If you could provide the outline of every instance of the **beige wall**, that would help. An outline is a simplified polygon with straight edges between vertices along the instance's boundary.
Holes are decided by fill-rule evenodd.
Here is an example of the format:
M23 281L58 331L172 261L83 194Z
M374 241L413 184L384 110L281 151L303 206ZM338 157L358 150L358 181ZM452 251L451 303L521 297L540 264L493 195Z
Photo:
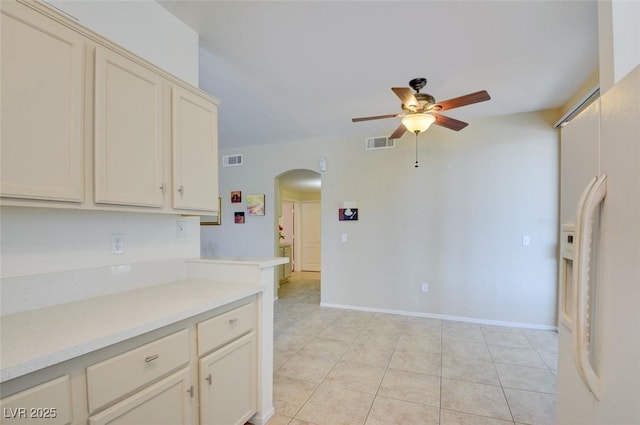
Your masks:
M298 201L306 201L321 200L321 195L320 197L321 191L313 192L304 192L281 189L281 197L282 199Z
M368 151L364 149L364 137L326 139L225 151L221 155L243 153L245 166L220 169L220 190L223 195L223 225L201 229L202 254L207 255L273 255L277 221L274 178L285 171L298 168L316 170L321 157L327 158L328 171L322 174L322 302L331 305L469 318L489 321L555 326L557 261L556 246L558 203L558 133L550 127L558 112L553 113L530 113L475 120L459 134L436 126L420 137L420 168L414 168L414 139L409 136L399 140L395 149ZM230 190L241 190L245 193L266 193L268 214L263 217L248 217L244 225L233 224L231 206L224 203ZM338 222L337 211L344 200L358 202L360 217L358 222ZM429 293L421 293L419 284L424 281L429 283ZM523 235L530 235L531 246L522 246ZM348 234L348 242L341 242L342 233Z

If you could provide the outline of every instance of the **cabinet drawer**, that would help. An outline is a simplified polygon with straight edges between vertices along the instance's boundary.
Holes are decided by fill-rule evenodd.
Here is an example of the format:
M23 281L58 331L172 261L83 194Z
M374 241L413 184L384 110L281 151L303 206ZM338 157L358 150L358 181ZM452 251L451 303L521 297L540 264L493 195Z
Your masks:
M0 423L8 425L29 424L41 423L49 425L64 425L72 423L71 395L70 378L68 374L1 400L2 416Z
M197 324L198 343L198 357L217 348L232 340L249 332L255 328L256 312L256 307L255 302L253 302Z
M88 404L90 412L94 412L109 403L128 394L137 389L163 376L190 361L188 330L185 329L107 360L88 367L87 372Z

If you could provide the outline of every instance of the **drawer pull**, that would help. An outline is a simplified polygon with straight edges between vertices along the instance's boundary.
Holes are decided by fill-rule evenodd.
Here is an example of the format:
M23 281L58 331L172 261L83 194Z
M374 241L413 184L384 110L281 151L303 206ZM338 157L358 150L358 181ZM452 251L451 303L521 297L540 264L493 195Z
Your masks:
M159 355L151 355L146 357L145 360L146 363L149 363L159 358Z
M210 385L212 385L212 376L210 373L205 379L208 383Z
M235 323L239 320L236 318L232 319L230 319L229 322L230 325L236 324Z

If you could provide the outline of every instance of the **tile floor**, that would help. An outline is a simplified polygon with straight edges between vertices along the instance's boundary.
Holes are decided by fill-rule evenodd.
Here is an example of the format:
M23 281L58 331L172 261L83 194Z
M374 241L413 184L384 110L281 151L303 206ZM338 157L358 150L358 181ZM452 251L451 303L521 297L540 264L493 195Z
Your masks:
M291 280L280 287L280 298L275 304L274 345L274 404L276 413L267 425L332 425L336 424L371 425L500 425L517 424L550 425L554 423L557 358L557 332L484 325L462 322L326 308L320 307L320 273L293 273Z

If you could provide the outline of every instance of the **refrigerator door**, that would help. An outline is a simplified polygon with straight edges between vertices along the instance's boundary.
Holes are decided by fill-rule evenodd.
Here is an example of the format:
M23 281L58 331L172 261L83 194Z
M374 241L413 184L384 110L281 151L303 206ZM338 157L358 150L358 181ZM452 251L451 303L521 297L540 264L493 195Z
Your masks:
M598 327L599 335L599 371L601 382L601 400L595 404L594 424L640 424L640 66L637 67L603 95L601 101L601 171L608 176L606 200L601 211L601 239L599 269L600 294Z
M557 386L556 425L588 425L593 423L594 407L594 397L584 384L578 370L575 360L573 327L576 308L576 289L573 282L577 268L575 246L572 258L561 259L559 298L559 317L571 318L567 320L561 320L558 326L559 333L558 374ZM564 127L561 131L561 219L565 227L573 228L577 221L579 201L585 190L599 173L600 131L600 105L598 99Z
M640 65L603 95L599 101L570 123L562 130L561 213L563 223L570 222L569 212L576 205L579 194L578 181L584 180L580 186L586 186L586 180L606 173L606 198L602 206L592 209L596 215L594 236L597 240L597 248L591 258L589 270L596 283L597 296L582 301L582 321L597 338L590 343L588 361L599 381L599 400L594 396L579 374L580 363L574 362L574 338L580 346L585 341L575 334L577 323L561 322L559 326L559 350L557 418L557 425L619 425L640 424L640 312ZM588 308L598 312L594 320L587 320L583 311ZM593 146L598 146L597 167L593 167ZM577 160L581 155L589 160L582 162ZM573 274L580 265L572 264ZM581 261L574 251L574 261ZM578 300L572 303L578 309Z

